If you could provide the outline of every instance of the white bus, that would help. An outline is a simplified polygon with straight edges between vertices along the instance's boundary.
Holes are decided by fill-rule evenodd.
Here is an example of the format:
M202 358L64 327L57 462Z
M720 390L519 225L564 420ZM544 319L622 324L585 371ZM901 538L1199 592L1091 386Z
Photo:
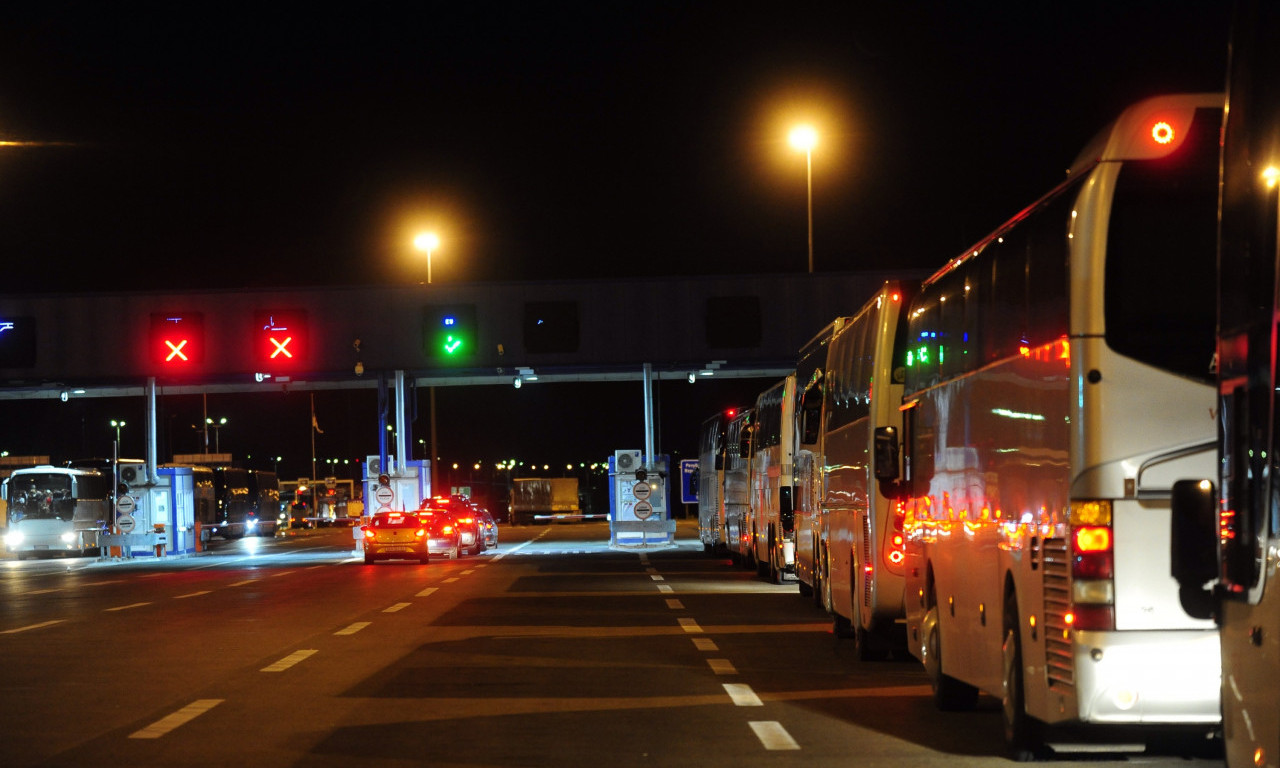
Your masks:
M99 537L106 532L111 517L112 478L96 470L67 468L42 465L15 470L0 487L0 492L8 506L8 525L4 538L6 549L21 559L31 556L84 555L99 552Z
M866 660L905 648L903 595L905 542L903 510L893 485L877 483L872 468L876 427L899 425L905 372L907 302L917 286L888 282L832 339L828 358L826 391L822 404L822 442L825 451L821 507L824 521L820 534L820 597L833 618L836 635L855 638L857 657Z
M1211 368L1214 346L1214 252L1221 94L1150 98L1129 108L1085 149L1063 183L925 281L910 309L903 420L908 648L924 662L941 708L969 708L980 690L1001 698L1006 741L1021 760L1061 746L1066 724L1084 726L1090 740L1108 740L1129 725L1211 733L1219 724L1219 639L1214 623L1187 615L1169 570L1170 492L1176 478L1212 476L1216 460L1216 405ZM891 432L881 429L877 443L876 476L888 480L897 464Z
M1280 410L1277 401L1277 277L1280 273L1280 253L1276 236L1280 210L1280 189L1276 182L1280 164L1280 81L1271 75L1280 70L1280 9L1272 2L1238 5L1230 56L1227 117L1224 130L1218 264L1218 374L1221 435L1219 470L1175 485L1173 565L1188 611L1218 620L1221 638L1223 732L1226 763L1233 768L1280 765L1280 708L1276 707L1280 680L1280 524L1276 500L1280 453ZM1203 585L1217 579L1211 592Z
M730 420L726 429L726 449L723 484L725 527L725 541L731 560L738 564L752 565L751 526L751 500L752 439L754 431L755 409L749 408L740 411Z
M726 551L724 480L727 446L727 428L729 423L737 414L736 409L727 409L703 421L699 434L698 497L699 538L705 551L719 553Z
M820 540L823 523L822 511L823 449L822 408L827 377L828 353L832 338L850 318L840 317L829 324L800 350L796 371L796 402L797 438L794 473L795 487L795 570L801 596L814 597L816 602L821 602L821 594L818 590L819 564L822 555Z
M795 573L794 482L793 475L796 428L794 413L796 378L794 372L758 396L755 409L756 419L752 455L751 530L752 554L758 573L774 583L782 583L783 573Z

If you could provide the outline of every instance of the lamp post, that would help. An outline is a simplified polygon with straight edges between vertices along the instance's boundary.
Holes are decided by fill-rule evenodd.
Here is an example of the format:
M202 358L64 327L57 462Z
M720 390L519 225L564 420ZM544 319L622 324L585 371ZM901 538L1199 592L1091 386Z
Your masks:
M227 417L221 417L218 421L214 421L211 417L206 417L206 453L207 451L207 429L213 429L215 433L215 453L220 453L220 428L226 425L227 421Z
M792 146L805 152L806 164L807 208L808 230L808 270L811 274L814 270L813 247L812 165L811 160L812 150L816 143L817 137L816 132L811 126L801 125L792 130L789 139Z
M431 258L433 250L439 246L439 237L434 233L423 233L415 237L414 244L417 249L426 253L427 259L427 283L431 285L432 281Z
M116 432L116 443L120 444L121 430L126 424L126 421L113 419L110 422L110 426L114 428Z

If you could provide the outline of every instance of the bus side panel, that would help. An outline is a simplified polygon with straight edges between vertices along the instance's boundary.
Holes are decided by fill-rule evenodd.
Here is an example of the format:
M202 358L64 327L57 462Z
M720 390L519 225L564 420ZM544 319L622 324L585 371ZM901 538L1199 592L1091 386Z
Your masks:
M860 519L866 508L869 467L868 444L869 419L861 419L828 434L826 438L827 465L825 505L829 516L827 545L830 573L831 611L857 624L855 589L855 557Z
M1280 590L1276 586L1280 571L1280 561L1270 558L1264 576L1264 590L1256 606L1243 601L1230 600L1222 602L1221 654L1223 682L1221 689L1229 694L1222 696L1223 722L1227 765L1253 765L1256 751L1261 750L1267 756L1280 756L1280 742L1275 738L1280 732L1280 707L1275 706L1280 688ZM1280 546L1280 542L1272 538L1270 547Z

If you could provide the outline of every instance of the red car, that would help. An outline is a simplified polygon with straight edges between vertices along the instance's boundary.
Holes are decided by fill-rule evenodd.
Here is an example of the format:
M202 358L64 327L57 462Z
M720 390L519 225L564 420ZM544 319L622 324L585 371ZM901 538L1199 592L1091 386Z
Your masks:
M413 513L427 531L428 549L431 554L453 559L459 558L463 547L461 531L451 512L447 509L433 506L426 506Z

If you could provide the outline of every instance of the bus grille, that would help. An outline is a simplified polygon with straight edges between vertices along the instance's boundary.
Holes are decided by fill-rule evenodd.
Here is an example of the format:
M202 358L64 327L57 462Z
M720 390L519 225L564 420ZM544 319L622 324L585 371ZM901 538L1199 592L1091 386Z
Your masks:
M863 587L862 592L863 605L869 609L872 602L872 581L867 572L867 567L878 568L879 564L873 561L872 535L870 514L863 515L863 572L857 576L862 580Z
M1074 672L1071 633L1065 617L1070 610L1070 561L1066 538L1045 538L1043 542L1043 569L1045 609L1044 626L1046 650L1046 672L1050 689L1074 689Z

